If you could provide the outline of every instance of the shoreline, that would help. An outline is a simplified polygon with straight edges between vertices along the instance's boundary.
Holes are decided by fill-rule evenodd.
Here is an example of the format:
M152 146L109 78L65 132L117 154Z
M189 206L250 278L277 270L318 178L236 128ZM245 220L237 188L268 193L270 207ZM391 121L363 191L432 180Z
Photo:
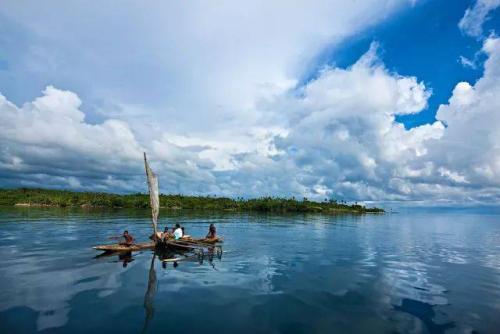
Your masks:
M160 207L160 211L164 211L176 213L200 213L204 212L209 213L214 213L229 214L233 213L250 214L254 213L257 214L274 214L278 215L297 214L321 214L326 215L349 214L357 215L372 214L376 215L381 214L393 213L395 212L377 211L367 211L345 210L334 210L328 211L324 210L320 211L270 211L248 210L226 209L207 209L199 208L191 209L193 208ZM35 203L17 203L13 205L0 205L0 208L37 209L60 209L83 210L87 210L91 211L96 210L111 210L115 211L128 210L151 210L148 208L122 207L112 206L94 206L90 205L70 206L64 206Z
M356 214L377 213L386 213L382 208L370 208L357 204L349 204L345 202L338 202L333 199L326 199L322 202L316 201L311 201L306 198L299 200L295 198L264 197L247 199L210 196L191 196L176 194L160 194L160 209L171 211L243 212L284 213ZM118 194L91 192L77 192L65 190L35 189L22 188L20 189L0 189L0 206L6 207L29 208L70 208L93 209L140 209L149 208L149 195L140 193L130 194Z

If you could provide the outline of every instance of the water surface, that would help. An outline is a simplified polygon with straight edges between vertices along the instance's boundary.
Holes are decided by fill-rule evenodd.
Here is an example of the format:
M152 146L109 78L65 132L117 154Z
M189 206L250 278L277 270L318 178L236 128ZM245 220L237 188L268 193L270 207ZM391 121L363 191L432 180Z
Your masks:
M403 333L497 333L500 326L500 215L433 213L339 216L292 215L283 216L194 214L162 214L161 226L182 223L190 235L203 236L211 222L225 238L222 258L182 261L175 267L169 262L164 268L152 251L134 253L132 257L120 256L94 258L98 253L90 247L107 241L107 237L128 229L136 238L145 240L152 230L146 211L90 211L22 208L0 210L0 333L110 333L154 333L324 333L328 332Z

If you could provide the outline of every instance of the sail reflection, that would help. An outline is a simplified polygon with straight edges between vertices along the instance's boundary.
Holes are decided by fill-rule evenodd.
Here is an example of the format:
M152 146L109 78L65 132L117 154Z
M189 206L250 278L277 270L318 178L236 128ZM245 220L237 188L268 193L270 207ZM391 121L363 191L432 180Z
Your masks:
M147 332L148 327L154 316L154 299L158 286L158 282L155 267L156 257L162 264L162 268L166 269L169 262L173 264L173 268L177 268L180 262L190 261L193 262L197 262L201 265L203 264L205 259L207 259L212 268L216 270L214 259L222 260L222 246L212 246L205 249L200 249L195 252L174 252L157 250L153 252L148 273L148 282L143 304L145 311L145 318L142 333ZM119 260L124 261L124 267L126 267L124 256L123 254L118 254ZM132 258L129 262L134 260Z
M155 260L157 254L153 253L150 266L148 278L148 283L146 292L144 298L145 320L142 332L146 332L149 323L152 319L154 315L154 307L153 300L157 290L157 278L155 268Z

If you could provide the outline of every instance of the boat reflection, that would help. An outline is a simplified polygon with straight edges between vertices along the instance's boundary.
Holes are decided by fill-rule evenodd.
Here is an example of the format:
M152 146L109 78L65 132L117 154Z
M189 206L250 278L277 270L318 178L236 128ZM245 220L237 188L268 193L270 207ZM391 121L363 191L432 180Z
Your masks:
M162 265L165 270L169 262L173 263L173 267L178 267L179 262L197 262L201 265L206 259L215 270L214 259L222 260L222 246L218 245L214 245L212 246L194 248L187 250L154 249L153 254L152 264L157 256ZM126 252L107 251L95 256L94 259L117 256L117 261L123 263L123 267L126 268L128 264L135 260L131 252Z
M218 245L210 246L200 247L183 250L173 250L166 248L158 248L153 250L148 273L148 280L146 292L144 296L145 321L142 332L146 332L149 325L154 315L154 299L158 286L156 271L155 267L156 259L160 262L163 269L168 269L168 263L172 263L172 268L177 268L181 262L197 262L202 266L206 260L214 270L217 270L214 260L216 259L221 260L223 252L222 246ZM118 262L123 262L123 268L126 268L128 264L134 260L132 252L119 252L107 251L94 257L95 259L107 257L117 256Z
M156 256L162 264L163 269L167 269L167 263L171 262L173 267L177 269L179 262L186 261L193 261L198 262L201 266L204 262L205 257L211 266L216 270L214 262L214 258L221 260L222 258L222 246L210 246L205 249L201 248L194 251L180 251L175 252L164 250L155 250L152 255L148 277L147 289L144 298L145 319L142 333L146 332L149 324L153 318L154 314L154 299L158 285L155 267L155 262ZM124 267L126 266L124 261Z
M102 253L95 256L94 255L94 259L98 259L108 257L112 257L117 256L117 261L115 262L122 262L123 269L127 267L128 263L133 262L134 260L132 253L133 252L121 252L107 251Z
M198 262L200 265L204 263L205 260L208 260L209 264L215 269L214 259L222 260L222 246L217 245L207 247L194 249L187 251L174 251L166 249L167 250L156 250L155 253L158 257L160 262L162 262L162 267L166 269L168 263L173 263L174 268L178 267L180 262Z

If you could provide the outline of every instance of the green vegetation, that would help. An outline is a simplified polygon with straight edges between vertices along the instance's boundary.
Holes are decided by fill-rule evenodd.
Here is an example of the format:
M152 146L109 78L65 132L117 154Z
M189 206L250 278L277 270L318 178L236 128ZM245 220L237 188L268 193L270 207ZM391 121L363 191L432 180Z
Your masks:
M356 204L349 205L345 203L340 203L334 200L326 200L322 202L310 201L305 198L301 200L281 198L266 197L254 199L233 199L221 197L210 197L175 195L162 195L160 197L160 207L167 209L176 210L180 209L189 210L233 211L240 212L274 212L279 213L288 212L311 213L381 213L385 210L378 208L369 208ZM0 189L0 206L33 206L78 207L129 208L149 208L149 195L140 193L127 195L122 195L106 193L64 191L60 190L32 189L21 188L23 189Z

